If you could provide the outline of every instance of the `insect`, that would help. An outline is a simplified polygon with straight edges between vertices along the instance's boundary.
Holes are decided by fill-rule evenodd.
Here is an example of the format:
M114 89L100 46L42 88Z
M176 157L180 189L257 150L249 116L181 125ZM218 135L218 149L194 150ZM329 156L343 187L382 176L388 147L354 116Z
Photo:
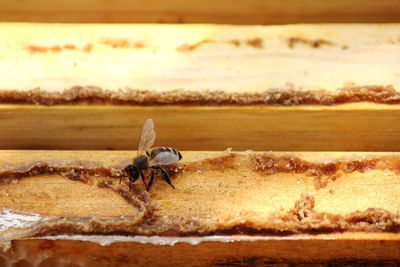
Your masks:
M162 166L169 165L178 161L183 157L180 152L173 148L167 147L161 147L151 148L155 141L156 135L154 128L154 124L152 119L147 119L142 128L137 154L137 156L133 159L133 163L125 167L125 172L127 173L129 180L129 187L131 190L131 186L140 176L148 192L154 182L154 178L157 171L161 174L162 178L174 189L176 188L172 184L168 173L164 170ZM149 169L151 170L151 176L147 185L145 181L144 172Z

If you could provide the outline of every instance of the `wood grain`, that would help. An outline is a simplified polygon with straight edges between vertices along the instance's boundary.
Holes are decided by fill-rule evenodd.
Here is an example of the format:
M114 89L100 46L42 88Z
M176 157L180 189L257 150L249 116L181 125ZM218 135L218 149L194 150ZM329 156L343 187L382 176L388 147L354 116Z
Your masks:
M399 264L399 235L355 233L351 235L340 234L318 235L312 238L299 236L294 238L274 238L264 241L221 242L213 241L205 242L195 245L180 243L173 246L167 245L141 244L137 242L117 242L109 246L103 246L91 242L64 240L21 240L13 242L13 252L4 253L0 252L0 264L11 262L23 264L32 263L43 263L39 266L55 266L61 262L73 266L78 266L83 263L87 266L108 266L159 266L164 264L179 266L211 266L215 265L230 266L242 266L246 267L257 266L305 266L345 265L350 266L395 266Z
M190 238L182 238L175 246L156 244L157 238L150 243L151 239L116 241L108 246L98 245L99 239L83 241L71 240L78 237L62 237L67 240L45 240L50 238L13 241L10 251L0 251L0 264L24 262L53 266L59 262L75 264L84 262L88 266L127 266L131 264L153 266L167 263L171 264L192 266L227 265L254 266L272 263L278 264L398 264L400 260L399 232L387 233L344 232L319 234L294 234L286 236L259 235L245 236L248 240L223 242L239 236L227 236L190 245ZM399 212L399 174L388 170L372 169L361 172L344 173L333 180L324 188L316 189L312 183L314 178L305 173L278 173L265 176L250 170L246 160L232 169L211 169L204 165L200 171L180 174L173 179L176 189L172 189L159 178L150 192L151 203L158 205L157 216L196 217L200 218L206 215L210 223L214 217L219 219L219 226L223 225L228 215L244 218L253 212L254 216L250 216L254 222L267 214L288 212L302 193L307 192L315 197L315 211L341 215L372 208L379 208L394 212ZM128 216L136 211L119 195L107 189L52 174L29 177L16 182L0 185L0 210L9 209L14 211L38 213L42 216L85 217L98 218ZM11 166L35 162L91 161L97 164L115 164L128 159L135 153L124 151L0 151L0 170L3 171ZM297 152L290 155L312 162L322 162L392 156L399 157L399 153L335 153ZM182 151L183 157L181 164L186 165L206 159L219 157L227 152L192 152ZM284 153L274 153L274 155L289 155ZM128 186L124 182L121 187Z
M379 165L361 168L362 172L354 170L350 167L327 174L312 175L312 171L302 171L267 173L257 172L253 164L252 154L240 153L228 158L229 152L192 152L182 151L183 158L178 165L185 168L172 179L176 189L174 190L158 177L150 193L151 201L160 207L156 211L159 216L181 217L206 216L225 218L234 218L239 214L245 218L249 216L254 222L272 213L278 213L292 209L303 193L307 192L315 196L315 209L319 212L342 215L371 208L380 208L396 213L400 208L397 193L400 187L397 161L390 165L392 169ZM127 179L120 185L118 177L107 177L103 175L93 175L93 181L81 182L52 173L25 178L15 183L1 183L0 208L41 214L43 216L61 216L77 217L81 216L106 217L128 216L135 211L119 194L107 187L97 187L94 181L104 177L119 187L127 189ZM0 151L0 174L19 166L27 166L45 162L76 166L85 162L90 166L119 166L123 168L137 153L126 151L11 151ZM284 153L274 152L269 155L295 157L310 162L323 162L348 161L389 156L399 156L399 153L331 152L302 152ZM331 176L336 176L322 185L316 182ZM390 162L390 158L384 158L381 162ZM142 188L142 181L137 181L137 186Z
M185 25L37 24L5 23L0 25L0 49L3 53L0 59L0 69L3 76L0 82L0 93L12 92L27 93L26 98L36 100L30 94L40 87L43 96L67 91L64 96L72 101L70 106L0 105L0 148L35 149L136 149L140 126L146 118L154 118L158 132L156 144L175 147L185 150L223 150L229 147L239 150L318 150L399 151L400 145L399 106L358 103L353 105L311 106L203 106L153 106L93 105L73 105L74 96L79 99L79 92L68 91L71 87L93 85L95 97L97 92L111 95L121 93L120 98L129 97L140 102L145 92L155 92L161 102L166 99L173 103L180 94L167 95L172 90L179 89L209 97L219 90L234 99L235 93L260 95L268 89L279 88L282 92L316 90L332 93L338 88L344 88L341 92L346 95L346 86L392 86L388 99L399 98L397 91L400 87L398 71L400 67L399 24L371 25L303 25L269 26ZM137 94L123 91L130 88L144 90ZM387 91L377 91L378 95L386 95Z
M157 133L156 146L171 146L183 150L224 150L230 146L235 150L255 150L266 151L270 150L293 151L297 150L320 151L400 151L400 125L398 121L400 110L397 105L355 104L328 107L314 106L286 107L253 106L245 107L173 107L93 106L80 105L76 106L56 106L4 105L0 106L0 148L7 149L113 149L133 150L137 148L140 129L146 118L153 118Z
M380 167L365 167L365 171L361 172L352 170L348 172L338 170L334 173L311 175L307 171L297 172L280 172L268 174L258 173L253 165L252 154L240 153L227 158L228 152L194 152L182 151L183 158L178 165L187 168L172 179L176 189L174 190L158 177L150 193L151 201L160 206L157 214L179 218L179 216L214 216L222 218L228 214L234 218L239 212L244 219L248 214L256 213L255 220L271 213L290 210L303 193L308 192L314 195L316 211L342 215L371 208L381 208L396 213L400 208L400 204L397 200L400 183L395 161L393 170ZM80 182L73 178L69 179L53 173L24 178L15 183L1 183L0 209L10 209L22 212L38 213L44 216L68 216L72 217L87 216L113 217L126 216L136 211L118 194L106 187L97 187L95 182ZM87 162L91 166L126 166L137 153L125 151L47 151L12 150L0 152L0 174L19 166L27 166L45 162L76 166L80 166L80 162ZM367 158L390 156L398 157L400 153L332 152L295 152L291 153L275 152L269 155L295 157L310 162L327 162L361 160ZM118 177L107 177L103 175L94 175L94 181L103 177L108 179L118 187L127 188L127 179L120 185ZM331 176L336 175L335 179L328 179L326 184L321 187L316 182L319 176ZM142 188L142 182L138 180L136 185ZM192 208L198 206L197 210Z
M70 22L144 22L193 23L218 23L241 24L274 24L297 23L344 22L399 22L400 12L398 1L392 0L376 1L372 0L364 1L360 0L352 1L341 0L337 1L321 0L316 1L308 0L287 0L283 1L275 0L262 1L258 0L242 1L217 0L212 2L200 1L185 1L181 0L167 1L163 0L151 1L138 0L134 1L121 0L107 1L94 0L82 1L75 0L71 1L46 1L32 0L18 1L6 0L0 2L0 17L2 21Z
M133 99L140 103L146 91L158 94L179 91L169 98L180 98L179 90L212 97L217 92L251 94L277 90L303 92L312 91L333 93L338 89L349 89L353 87L378 86L387 86L400 91L400 81L398 70L400 66L400 24L338 24L259 26L242 26L201 24L197 25L101 24L0 23L0 70L2 74L0 85L0 96L9 91L28 92L35 89L43 90L46 97L47 93L59 93L74 87L94 87L95 92L102 90L113 96L121 94L121 99ZM74 100L75 92L67 92L64 98ZM258 103L265 103L262 97Z

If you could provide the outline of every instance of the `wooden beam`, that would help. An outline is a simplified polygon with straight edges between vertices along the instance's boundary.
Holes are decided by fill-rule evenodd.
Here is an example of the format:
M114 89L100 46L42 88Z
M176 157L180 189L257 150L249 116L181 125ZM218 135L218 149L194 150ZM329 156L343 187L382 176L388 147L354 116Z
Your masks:
M400 67L398 37L400 24L311 25L261 26L193 25L147 25L2 23L0 27L1 74L0 89L0 123L0 148L37 149L136 149L139 129L148 116L155 120L158 133L157 145L173 145L185 150L223 150L229 147L239 150L325 150L400 151L399 128L400 79L397 71Z
M310 25L257 26L208 25L89 24L0 23L0 53L0 67L2 78L0 84L0 101L12 101L12 96L6 94L16 90L15 95L27 93L26 97L36 103L41 103L40 98L60 97L73 102L86 95L121 100L136 100L131 103L148 103L157 102L170 104L191 103L198 99L211 99L207 103L217 106L219 97L226 103L245 103L274 104L273 100L283 94L295 95L290 101L280 100L276 104L294 105L311 103L301 99L309 97L312 103L318 103L318 98L322 98L322 105L365 100L381 103L399 103L399 97L400 79L396 70L400 68L398 57L400 50L399 40L400 24L332 24ZM368 98L368 88L375 93ZM357 95L351 98L353 90ZM254 97L258 92L260 97Z
M141 0L131 1L124 0L110 1L91 0L85 1L45 1L33 0L19 1L5 0L0 2L0 15L1 21L61 22L151 22L160 23L164 22L173 23L217 23L240 24L276 24L299 23L344 22L399 22L400 12L398 1L392 0L376 1L372 0L364 1L360 0L352 1L341 0L337 1L321 0L316 1L308 0L287 0L283 1L275 0L262 1L258 0L238 1L219 0L208 3L204 1L187 1L179 0L169 1L161 0L149 2Z
M400 125L398 121L400 109L397 105L355 104L329 107L313 106L286 107L262 106L234 107L175 107L95 106L80 105L70 106L0 105L0 148L7 149L112 149L134 150L137 148L140 129L145 119L150 117L154 120L157 133L156 146L173 146L183 150L224 150L229 147L238 150L255 150L266 151L270 150L293 151L297 150L322 151L400 151Z
M13 242L13 249L6 253L0 251L0 261L5 267L8 262L19 263L41 263L45 266L55 266L59 263L82 264L86 266L129 266L133 264L137 266L159 266L164 264L179 266L208 266L212 265L264 266L269 264L278 266L297 265L343 265L394 266L399 263L399 235L381 234L355 233L351 235L339 234L317 235L313 237L270 238L263 241L253 241L251 236L248 241L225 242L221 241L207 241L196 244L181 242L172 246L168 244L160 245L138 242L116 242L110 245L103 246L95 242L70 240L19 240Z
M113 266L119 264L159 265L159 263L184 264L190 266L201 266L215 264L238 264L251 265L267 263L323 263L351 264L381 263L394 264L400 260L399 213L399 153L348 153L306 152L286 153L182 152L183 160L170 170L175 191L158 177L149 194L145 192L141 181L137 181L129 192L127 178L120 184L117 170L130 162L135 153L122 151L0 151L0 221L5 222L0 227L0 244L11 249L0 252L0 264L22 261L55 263L59 261L66 263L86 262L90 264ZM190 237L181 237L186 233L191 233ZM37 236L32 240L24 240L31 236Z

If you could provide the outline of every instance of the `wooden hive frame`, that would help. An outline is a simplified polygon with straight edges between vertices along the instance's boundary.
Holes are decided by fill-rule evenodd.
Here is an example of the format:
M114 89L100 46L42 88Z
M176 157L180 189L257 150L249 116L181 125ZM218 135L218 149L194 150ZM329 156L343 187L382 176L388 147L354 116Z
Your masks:
M400 9L397 0L388 0L377 2L372 0L364 1L350 1L342 0L338 1L320 0L316 2L308 0L288 0L283 3L278 0L261 1L257 0L246 1L240 0L234 5L228 0L219 0L211 4L206 4L202 1L192 1L188 2L183 0L165 1L160 0L151 5L146 2L138 1L133 5L126 1L103 2L95 0L83 2L76 0L69 1L65 0L49 3L36 0L25 1L20 3L10 0L5 0L0 3L0 21L53 22L75 22L136 23L217 23L234 24L279 24L300 23L343 22L347 23L356 22L366 23L387 22L399 22Z
M25 105L4 105L0 107L3 116L0 142L0 146L5 149L96 149L133 150L137 149L137 140L141 125L146 118L151 117L157 125L158 136L156 145L174 146L182 150L223 150L229 147L239 150L318 151L396 151L400 149L398 119L400 111L398 106L386 106L373 104L326 107L315 106L283 107L253 106L245 107L163 107L97 106L65 106L49 107Z
M112 105L106 103L47 105L22 104L4 97L4 89L17 89L5 85L26 84L24 78L4 79L0 83L2 104L0 108L0 148L7 149L80 149L85 151L49 151L13 150L0 152L0 209L2 213L0 219L1 242L5 249L0 251L0 266L11 264L48 266L83 263L89 266L128 266L132 264L154 266L166 263L185 266L230 265L253 266L269 264L379 264L394 265L399 263L399 187L398 153L367 153L367 151L396 151L400 149L399 130L398 81L384 75L386 67L397 66L396 60L387 60L377 65L383 83L375 84L371 74L353 84L324 84L330 93L337 88L357 88L361 86L373 86L386 97L384 101L358 101L336 105L272 105L256 104L236 105L228 102L221 106L210 103L206 105ZM68 1L69 12L64 12L66 1L59 1L51 5L32 0L22 3L0 2L0 21L70 22L186 22L247 24L260 23L269 24L323 22L399 22L399 6L396 1L375 2L341 1L290 1L283 5L275 1L246 1L236 5L223 1L212 7L202 3L161 1L152 7L142 4L128 6L122 1L107 2L93 1L88 2ZM131 222L111 229L95 221L119 218L140 219L139 212L126 191L127 180L120 185L111 173L119 173L135 154L138 135L143 122L149 116L156 122L157 145L174 146L183 151L184 159L176 166L177 172L172 181L178 189L173 190L158 180L148 196L139 182L133 192L148 200L155 211L145 209L148 215L162 215L193 230L190 237L177 234L158 225L152 233L162 237L149 237ZM219 203L236 203L250 229L240 227L240 222L234 220L230 227L223 224L204 234L199 234L204 217L194 220L191 205L200 201L216 209L220 217L234 218L230 204L218 206ZM291 39L290 35L279 36L284 41L291 40L307 53L320 53L315 48L330 49L323 58L329 61L342 50L348 50L347 43L339 46L316 34L307 39ZM199 55L218 55L226 49L232 55L238 40L227 32L224 39L190 38L184 44L204 44ZM62 51L67 59L70 51L80 46L61 46L45 41L23 52L17 51L14 55L22 55L19 63L30 57L46 59L45 54ZM397 24L381 26L393 29L383 34L381 55L395 59L399 38L396 34ZM278 166L289 165L274 173L264 173L253 170L254 156L278 158ZM259 42L253 28L236 27L241 33L240 46L258 53ZM282 234L275 232L270 214L278 214L278 227L282 227L282 218L295 217L294 231ZM336 152L240 153L223 151L230 147L239 152L248 149L262 151L362 151L358 153ZM339 221L333 229L315 227L313 219L325 216ZM353 27L353 35L379 25L333 25L332 28ZM92 173L91 167L106 164L112 172ZM308 31L311 26L302 25L288 29L295 33ZM70 89L75 85L86 86L76 75L66 77L78 82L62 89ZM87 173L67 169L82 164ZM27 224L22 227L5 227L8 222ZM303 224L317 228L312 232L301 230ZM79 228L79 221L93 219L88 225ZM190 25L186 30L196 32L201 25ZM43 228L43 217L55 223ZM18 167L26 170L20 174L9 175ZM354 73L344 71L336 73L350 78ZM126 150L122 151L86 151L92 149ZM117 49L131 43L116 42ZM219 168L228 161L228 172ZM15 73L24 74L21 63ZM293 172L294 166L301 166L303 171ZM26 44L17 38L17 44L24 48ZM104 84L94 84L104 90L109 88ZM92 50L92 46L81 45L83 50ZM10 75L10 64L2 68ZM246 46L251 39L256 48ZM367 73L375 68L366 64ZM177 219L180 214L183 219L192 218L184 222ZM350 58L345 64L352 65L354 59ZM209 152L191 152L187 150L205 150ZM15 29L22 28L30 25L17 25ZM54 35L63 36L62 29ZM50 75L41 81L52 80ZM0 51L7 51L0 43ZM217 40L228 40L220 45ZM140 49L143 43L134 43ZM67 168L56 172L59 166ZM108 231L108 237L100 234Z
M0 174L3 183L0 198L2 225L1 245L7 250L0 254L2 262L28 261L35 264L54 264L82 262L88 266L130 264L134 262L141 265L158 265L167 262L183 265L200 266L216 264L235 264L254 265L270 263L335 264L393 264L398 261L400 216L398 212L399 168L400 157L398 153L301 152L291 153L182 152L184 159L170 170L175 191L158 177L149 195L140 180L129 193L127 178L121 185L118 181L124 166L130 162L133 153L118 151L23 151L1 151ZM89 258L86 251L91 251Z
M173 145L183 150L222 150L232 146L235 150L360 151L397 151L400 147L398 118L400 95L396 90L400 85L396 70L399 66L396 56L399 51L399 24L369 25L298 25L273 27L210 25L129 25L2 24L0 49L4 52L1 68L4 78L0 88L1 115L0 147L7 149L17 148L78 149L136 149L136 136L143 121L149 116L155 120L159 134L157 145ZM48 37L47 32L52 32L52 38ZM111 64L115 58L119 64ZM34 103L46 105L26 105ZM349 38L357 34L358 38Z

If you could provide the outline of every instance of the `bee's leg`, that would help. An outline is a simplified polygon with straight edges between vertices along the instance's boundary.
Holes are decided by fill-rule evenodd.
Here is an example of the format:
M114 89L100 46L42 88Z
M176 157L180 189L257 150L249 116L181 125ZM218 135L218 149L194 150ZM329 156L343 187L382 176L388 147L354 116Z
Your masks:
M160 170L163 178L174 190L176 188L173 186L168 173L161 167L160 166L156 166L158 167L154 167Z
M151 177L147 186L147 191L149 191L153 183L154 179L155 172L154 174L153 170L151 173Z
M132 185L138 178L137 172L134 172L132 166L133 165L129 165L124 168L126 169L124 169L128 177L129 181L129 189L131 190ZM120 184L121 182L124 177L122 175L120 178Z
M141 178L143 182L147 189L148 186L145 181L145 178L142 170L140 173Z

